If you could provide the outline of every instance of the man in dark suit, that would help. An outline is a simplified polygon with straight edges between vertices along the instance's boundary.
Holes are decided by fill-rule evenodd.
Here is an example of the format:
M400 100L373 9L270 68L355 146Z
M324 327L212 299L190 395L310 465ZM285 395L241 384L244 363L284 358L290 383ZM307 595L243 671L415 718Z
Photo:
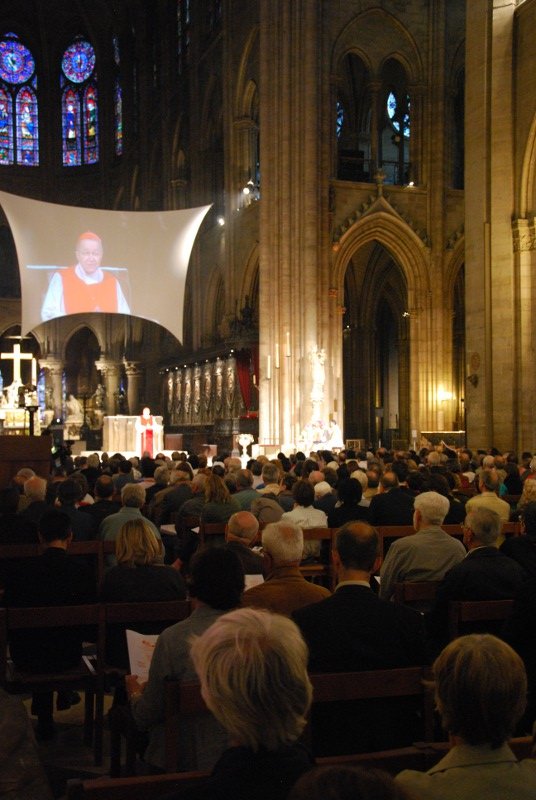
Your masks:
M371 524L376 526L391 525L412 525L413 515L413 506L414 498L412 494L401 488L396 474L389 470L380 478L380 487L378 493L372 497L368 511L368 517Z
M96 538L97 533L101 523L107 516L117 513L121 507L121 502L113 500L114 490L114 485L111 476L106 475L102 475L95 481L95 503L82 506L77 510L89 516L92 522L94 531L91 538Z
M434 651L439 650L448 640L448 619L449 603L456 600L461 601L496 600L514 598L526 577L526 573L517 562L500 552L496 545L503 525L497 512L483 506L468 512L463 529L464 533L464 543L468 551L466 557L446 573L437 590L435 602L429 620L429 629ZM500 633L488 626L487 632Z
M68 555L66 550L73 537L69 517L63 512L53 509L43 516L40 523L39 538L46 548L41 556L32 557L19 562L7 581L5 592L5 605L15 607L33 607L59 605L75 605L96 602L95 579L90 569L82 562ZM66 670L79 664L82 653L82 642L87 635L86 630L82 627L69 629L53 628L27 630L14 632L10 640L11 657L18 668L38 672L48 673ZM38 717L37 735L41 738L50 738L54 733L52 705L52 692L35 693L32 709Z
M77 504L82 500L83 492L80 483L69 477L58 486L58 498L61 509L70 519L72 533L74 541L88 541L95 538L96 532L93 522L86 514L79 510Z
M338 580L336 591L331 597L296 611L291 615L300 628L310 650L309 670L313 671L330 672L385 669L425 664L423 623L420 615L411 609L379 599L370 588L370 576L379 567L378 535L374 528L364 522L349 522L338 531L333 556L333 564ZM323 717L321 725L313 719L313 731L319 734L313 742L316 751L340 753L361 750L387 749L411 741L416 732L412 713L405 706L395 709L392 703L371 705L367 703L340 706L314 713Z

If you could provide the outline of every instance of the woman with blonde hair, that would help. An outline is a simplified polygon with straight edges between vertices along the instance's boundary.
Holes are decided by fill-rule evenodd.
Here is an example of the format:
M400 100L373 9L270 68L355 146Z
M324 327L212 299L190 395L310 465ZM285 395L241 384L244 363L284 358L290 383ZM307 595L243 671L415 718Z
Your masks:
M205 485L205 504L202 509L201 514L201 521L210 523L221 522L225 522L235 513L241 510L239 503L231 495L223 479L212 472L207 478Z
M144 517L126 521L120 530L115 545L117 564L106 573L101 590L101 599L107 602L133 602L173 600L185 599L187 594L185 582L181 574L172 567L163 565L163 546ZM123 625L110 626L107 637L107 660L115 666L128 667L128 656ZM159 625L157 629L143 624L135 629L142 633L159 633L163 626Z
M522 518L524 509L529 503L536 502L536 478L531 477L524 480L522 492L517 505L516 510L512 513L511 518L513 521L517 521Z

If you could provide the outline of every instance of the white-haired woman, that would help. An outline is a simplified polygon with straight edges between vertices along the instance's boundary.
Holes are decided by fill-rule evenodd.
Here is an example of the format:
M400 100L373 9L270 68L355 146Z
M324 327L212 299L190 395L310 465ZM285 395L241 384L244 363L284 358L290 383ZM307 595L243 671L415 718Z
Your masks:
M243 608L224 615L193 642L190 655L201 684L201 692L209 709L228 734L230 745L216 764L210 776L202 786L180 794L180 798L201 800L231 798L235 800L284 800L298 777L312 767L310 755L298 740L304 728L313 690L307 674L307 647L296 625L288 618L262 610Z

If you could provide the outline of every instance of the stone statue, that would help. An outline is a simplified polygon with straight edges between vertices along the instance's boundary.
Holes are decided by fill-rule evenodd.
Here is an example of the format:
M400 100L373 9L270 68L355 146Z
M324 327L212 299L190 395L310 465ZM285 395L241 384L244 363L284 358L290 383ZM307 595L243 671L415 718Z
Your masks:
M322 402L324 398L325 370L324 366L326 358L326 353L324 349L319 349L315 346L310 354L310 361L311 365L313 386L311 392L311 401L313 404Z
M66 422L72 423L83 422L83 410L81 405L77 398L73 394L69 394L65 404L67 414L66 418Z
M103 385L99 383L95 391L93 396L94 402L94 408L100 410L104 409L105 401L105 389Z

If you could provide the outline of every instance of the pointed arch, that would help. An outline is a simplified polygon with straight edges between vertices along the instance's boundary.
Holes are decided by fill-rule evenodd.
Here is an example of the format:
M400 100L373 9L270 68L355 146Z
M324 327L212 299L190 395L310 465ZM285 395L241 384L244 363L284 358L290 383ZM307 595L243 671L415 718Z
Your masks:
M414 231L405 223L387 211L380 210L370 212L355 223L345 234L336 250L333 268L334 283L341 293L343 290L346 267L353 253L370 242L376 241L389 251L403 270L408 286L408 291L417 297L423 293L430 293L430 287L426 254L427 248Z

